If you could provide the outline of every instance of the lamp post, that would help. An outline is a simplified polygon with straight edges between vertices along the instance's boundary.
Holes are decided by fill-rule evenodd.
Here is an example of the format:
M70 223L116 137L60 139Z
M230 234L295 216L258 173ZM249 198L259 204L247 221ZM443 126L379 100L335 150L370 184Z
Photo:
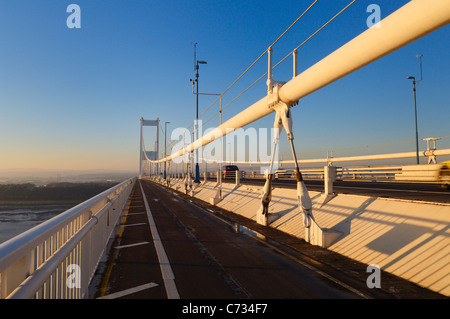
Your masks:
M167 133L167 124L171 123L169 122L165 122L165 128L164 133L165 137L164 150L164 158L166 158L167 157L166 152ZM164 179L166 179L166 168L167 162L164 162Z
M194 63L195 75L195 79L193 82L192 78L191 81L193 86L195 80L196 88L196 118L195 122L194 129L196 133L196 137L195 140L199 139L198 138L198 88L199 68L199 64L207 64L207 62L205 61L200 61L196 59L196 47L197 43L192 43L190 44L194 46ZM195 177L194 182L196 183L200 183L199 173L198 154L198 150L196 150L195 155Z
M407 79L413 80L413 88L414 100L415 120L415 129L416 149L416 163L419 164L419 154L418 137L418 133L417 114L417 109L416 94L416 90L418 85L422 80L423 79L422 74L422 56L424 55L416 55L416 57L420 59L420 67L421 79L417 82L416 83L416 78L413 76L408 76Z
M406 78L408 79L412 79L413 81L414 102L415 118L415 129L416 147L416 163L419 164L419 152L418 141L417 114L416 92L416 83L415 78L414 76L410 76Z
M207 64L207 62L205 61L198 61L197 59L196 63L196 67L195 71L196 71L195 75L196 89L196 118L195 127L196 135L195 140L199 139L198 138L198 95L199 97L198 90L198 82L199 74L198 72L199 68L199 64ZM200 183L199 173L198 154L198 149L196 149L195 158L195 177L194 182L196 183Z

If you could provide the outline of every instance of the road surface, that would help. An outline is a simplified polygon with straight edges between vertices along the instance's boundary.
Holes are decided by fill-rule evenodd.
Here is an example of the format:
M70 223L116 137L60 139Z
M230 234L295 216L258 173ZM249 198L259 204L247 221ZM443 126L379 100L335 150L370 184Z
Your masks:
M224 211L214 211L207 207L200 206L199 202L148 181L140 180L135 185L130 202L121 222L120 229L112 245L108 261L102 274L102 279L94 298L119 299L133 298L144 299L294 299L319 298L340 299L418 297L437 296L433 293L398 278L383 274L385 289L369 289L365 281L369 275L365 266L321 248L310 245L298 239Z
M333 187L334 193L348 194L352 194L390 198L395 198L409 200L413 200L433 202L450 203L450 190L441 188L438 184L418 183L380 182L360 181L335 181ZM273 181L273 187L279 187L296 188L296 183L295 179L278 178ZM314 180L306 180L305 184L310 191L318 191L323 192L324 188L324 181ZM241 179L241 184L260 185L264 185L265 179ZM226 182L233 182L231 179Z

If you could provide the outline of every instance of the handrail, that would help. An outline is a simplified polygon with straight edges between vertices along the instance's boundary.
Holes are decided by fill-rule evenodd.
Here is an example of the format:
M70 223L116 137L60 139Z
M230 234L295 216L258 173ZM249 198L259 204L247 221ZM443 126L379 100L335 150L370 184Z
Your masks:
M81 298L86 296L88 285L106 246L107 241L111 234L126 202L136 178L131 178L29 230L5 242L0 245L0 298L32 298L56 270L66 263L65 258L75 250L77 251L72 259L73 264L80 263L82 281L83 286L75 293L71 292L59 291L57 287L45 287L49 290L42 293L43 297L47 295L60 298L69 297ZM81 242L85 235L95 226L97 232L89 236L89 242ZM67 278L55 278L51 285L55 285L57 280L63 280ZM63 286L62 282L58 282L58 286ZM60 271L66 271L62 267Z
M412 158L416 158L416 152L404 152L400 153L388 153L384 154L364 155L351 156L339 157L333 157L313 159L304 159L296 161L300 164L328 163L337 162L344 162L363 161L372 160L391 159ZM427 157L431 155L436 156L445 156L450 155L450 149L444 149L440 150L433 150L433 152L429 154L425 151L419 153L419 156L423 157ZM270 161L232 161L233 164L244 164L253 165L266 164L270 164ZM292 164L295 162L292 160L282 160L276 162L279 164ZM221 161L212 159L199 158L203 161L207 161L209 163L216 163Z
M335 168L333 176L336 181L371 181L409 183L416 183L439 184L443 187L447 187L450 183L450 175L447 174L449 170L444 164L412 164L408 165L393 165L371 166L353 166L347 167L331 166ZM325 171L329 166L324 166L313 168L302 168L302 175L305 180L324 180L325 175ZM296 180L295 168L281 168L274 173L274 179L287 179ZM265 179L266 175L260 170L240 170L240 177L243 179ZM202 173L205 178L216 178L219 174L223 174L219 171L207 172ZM174 173L169 174L171 179L185 179L185 173Z
M86 225L67 242L53 255L49 258L43 266L39 268L30 276L12 293L8 297L8 299L32 299L35 293L45 282L63 261L93 227L97 223L97 219L91 218ZM105 211L111 205L107 205L102 211Z

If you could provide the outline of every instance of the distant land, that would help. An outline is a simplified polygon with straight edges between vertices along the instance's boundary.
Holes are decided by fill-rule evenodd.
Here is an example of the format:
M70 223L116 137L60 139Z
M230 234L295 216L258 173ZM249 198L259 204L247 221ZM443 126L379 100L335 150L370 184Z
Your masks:
M138 171L122 171L100 170L54 170L32 169L9 169L5 170L0 168L0 184L11 184L30 183L37 186L41 186L53 183L67 182L71 183L106 182L120 182L134 176L138 175Z
M133 176L137 176L137 172L127 171L91 170L74 170L70 171L56 170L28 169L16 169L0 170L0 205L18 205L29 204L33 205L42 204L65 204L78 203L86 200Z
M68 204L77 204L97 195L119 183L117 182L99 182L77 183L61 182L63 183L51 183L44 186L37 186L31 183L19 184L6 184L0 185L0 205L15 205Z

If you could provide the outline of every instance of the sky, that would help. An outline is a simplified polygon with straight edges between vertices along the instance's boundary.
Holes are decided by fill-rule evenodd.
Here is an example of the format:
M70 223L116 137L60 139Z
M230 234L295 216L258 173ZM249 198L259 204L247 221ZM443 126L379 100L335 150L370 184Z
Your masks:
M161 123L169 122L168 133L177 128L190 126L195 117L195 98L190 81L194 76L194 47L191 43L196 42L197 59L208 61L199 68L199 93L222 93L288 28L313 1L163 0L0 0L0 171L16 169L93 170L97 169L137 171L139 164L139 119L160 119ZM419 138L450 136L450 29L448 25L305 97L292 110L296 151L324 158L322 150L337 150L334 156L351 154L344 149L415 141L413 84L406 76L420 76L418 53L423 55L423 79L417 90ZM367 29L368 5L378 4L383 19L409 1L359 0L299 49L299 74ZM284 57L348 4L350 0L320 0L274 47L274 63ZM265 77L223 111L224 120L235 115L266 95ZM263 57L222 97L224 106L267 71L267 58ZM67 7L74 2L81 10L81 28L69 28ZM290 58L273 71L275 80L288 81L292 76ZM154 147L154 128L145 127L144 138L147 151ZM199 96L199 114L207 109L217 97ZM415 143L395 144L388 152L415 151ZM273 127L274 114L251 124L255 127ZM285 135L281 139L281 153L288 160L290 152ZM217 102L201 119L208 119L220 108ZM438 140L438 148L450 148L450 138ZM217 116L204 126L215 127L220 123ZM378 148L371 148L369 153L383 152Z

